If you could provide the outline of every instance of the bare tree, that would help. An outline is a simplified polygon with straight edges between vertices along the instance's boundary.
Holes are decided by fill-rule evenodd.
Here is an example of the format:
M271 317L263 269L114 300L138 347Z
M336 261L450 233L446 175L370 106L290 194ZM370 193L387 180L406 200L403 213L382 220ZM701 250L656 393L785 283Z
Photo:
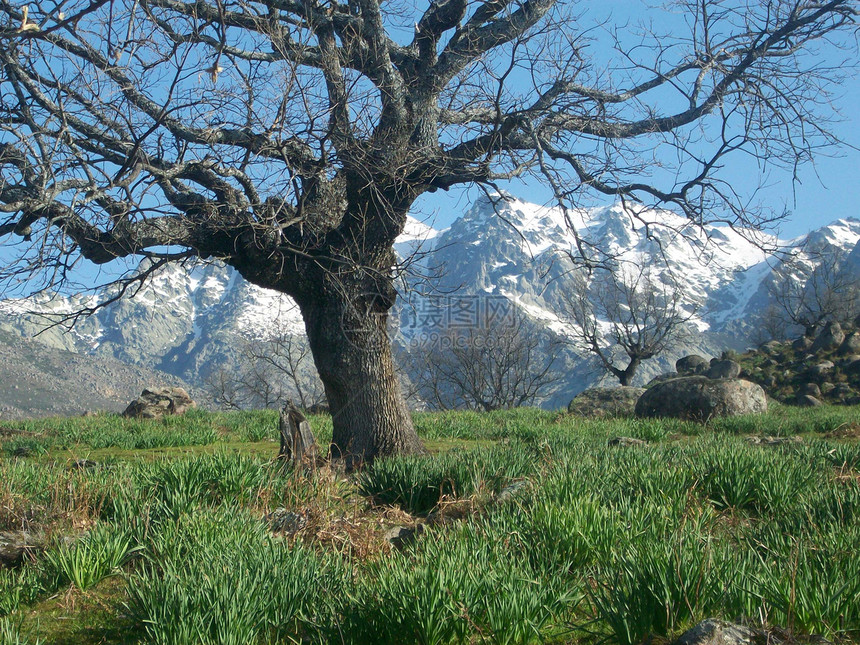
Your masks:
M465 329L450 329L445 333L413 348L407 358L407 370L416 394L430 406L439 409L470 409L488 411L511 408L539 403L552 393L562 378L559 341L547 330L541 328L521 314L514 314L501 321L482 321L476 326Z
M242 347L239 362L232 370L221 369L209 375L206 381L207 389L214 402L224 409L259 408L282 408L288 401L297 403L302 410L316 409L325 402L324 388L316 373L312 362L310 349L306 340L287 329L277 328L274 332L265 338L251 340Z
M212 372L204 379L204 387L211 400L222 409L227 410L238 410L243 408L244 404L244 396L240 389L235 376L223 368Z
M695 313L695 308L683 305L683 290L668 272L663 272L658 281L652 278L652 270L647 266L638 267L629 264L617 265L611 270L598 269L596 278L589 280L577 273L563 288L560 317L567 321L573 338L593 355L603 369L618 378L622 386L630 385L640 364L670 349L687 336L686 324ZM618 364L622 357L627 364L623 367Z
M813 337L820 326L829 321L844 323L853 320L860 312L860 278L852 268L844 266L837 251L806 253L801 250L783 261L774 271L774 278L768 290L774 312L779 314L784 325L797 325L803 328L805 337Z
M153 260L147 271L126 277L118 293L131 293L166 262L214 258L233 266L250 282L291 295L301 308L312 353L333 413L332 455L360 458L423 450L398 386L386 327L399 269L393 246L418 195L463 184L487 186L500 179L536 175L548 182L562 208L579 201L583 192L674 206L696 224L716 217L746 226L760 226L767 216L743 208L748 201L734 192L720 171L735 153L791 167L834 139L824 128L828 111L825 92L840 71L815 56L854 29L857 0L683 0L684 25L668 35L617 28L614 57L592 52L589 21L562 0L439 0L423 8L402 0L73 0L0 7L0 238L10 235L9 252L18 255L2 268L8 283L34 276L36 288L55 288L82 257L97 264L138 255Z
M767 304L758 319L755 331L753 335L752 340L758 345L765 343L772 340L785 341L789 339L789 325L786 321L786 317L783 311L772 301Z
M287 330L280 329L275 333L264 339L252 341L244 348L243 353L249 363L255 367L255 372L261 374L261 379L273 384L272 388L279 390L280 394L275 402L278 407L282 407L288 398L296 401L301 409L308 410L324 404L325 400L324 388L315 371L312 360L310 348L305 339Z

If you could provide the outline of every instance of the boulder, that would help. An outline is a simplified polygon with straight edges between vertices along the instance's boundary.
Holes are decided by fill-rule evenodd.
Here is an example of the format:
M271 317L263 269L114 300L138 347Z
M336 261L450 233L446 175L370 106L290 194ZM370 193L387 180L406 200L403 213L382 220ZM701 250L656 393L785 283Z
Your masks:
M672 380L655 386L644 393L636 404L636 415L642 417L671 417L704 421L716 417L764 413L767 409L767 401L765 391L759 385L740 379L725 379L713 380L703 376L690 376Z
M816 377L822 377L830 372L834 367L834 363L830 361L823 361L809 368L809 373Z
M658 375L653 378L647 383L645 387L649 388L658 383L661 383L679 377L679 374L676 372L668 372L663 374Z
M703 621L687 631L676 640L673 645L754 645L760 640L758 633L747 627L711 618Z
M750 445L765 446L778 446L788 444L793 444L802 443L802 439L797 436L781 436L759 435L751 435L745 439Z
M838 355L852 355L860 353L860 332L853 332L847 335L846 335L841 345L838 347Z
M675 365L677 373L682 376L702 374L708 370L710 366L710 362L702 356L693 354L683 357L677 360Z
M854 396L855 392L849 384L845 383L841 383L836 385L832 392L833 396L843 399Z
M289 535L293 535L307 526L307 516L303 513L299 513L288 510L284 508L279 508L274 511L264 516L264 521L273 533L284 533Z
M187 409L195 407L195 403L184 389L179 387L171 387L159 389L144 389L139 398L131 402L121 416L150 419L157 419L170 415L180 415L185 413Z
M826 395L833 391L835 387L834 383L828 382L823 382L820 386L820 390L821 394Z
M820 397L822 393L821 389L818 384L814 383L805 383L798 391L798 395L807 395L815 397Z
M741 372L741 368L740 364L733 360L728 359L712 361L709 368L705 374L709 379L735 379L739 377Z
M792 342L792 346L795 351L800 352L804 352L810 349L813 343L812 339L806 336L803 336Z
M833 321L828 323L817 336L810 349L814 352L821 351L829 351L837 348L842 344L845 339L845 335L842 330L838 322Z
M34 555L44 549L44 540L40 537L32 534L26 531L13 531L11 532L0 532L0 566L5 566L10 567L18 565L26 558Z
M646 390L643 388L624 386L612 388L594 388L586 390L575 397L568 406L568 412L579 416L599 418L614 416L630 416L634 414L636 402Z
M811 395L805 394L798 394L796 398L796 402L798 406L803 407L816 407L824 404L817 398Z
M761 351L766 354L772 354L777 353L783 349L783 343L777 340L772 340L765 343L761 346Z
M415 542L416 539L425 532L425 525L420 523L414 526L397 526L390 529L385 533L385 539L392 544L392 546L398 549L402 549Z
M844 371L846 374L853 375L860 375L860 358L859 358L852 361L845 366Z
M613 447L622 447L641 446L646 445L647 442L641 439L622 436L612 438L608 442L608 446Z

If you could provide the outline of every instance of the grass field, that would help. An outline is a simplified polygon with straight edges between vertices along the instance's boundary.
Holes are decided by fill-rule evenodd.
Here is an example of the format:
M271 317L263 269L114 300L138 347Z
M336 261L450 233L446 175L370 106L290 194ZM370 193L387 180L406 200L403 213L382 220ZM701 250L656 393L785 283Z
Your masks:
M28 530L47 546L16 568L0 568L0 645L35 643L367 643L632 643L671 639L702 618L715 616L759 626L778 626L802 639L811 635L858 641L860 635L860 407L777 408L765 417L718 420L706 426L669 420L585 420L533 409L494 413L416 414L416 424L432 455L390 459L350 476L323 467L313 472L285 472L274 462L277 419L273 412L215 414L198 411L162 422L136 422L109 416L0 423L0 531ZM264 517L277 509L291 510L297 533L273 532ZM415 540L394 548L385 536L392 526L425 526ZM776 446L750 443L751 434L800 438ZM322 443L331 435L331 419L312 417L313 430ZM607 439L620 435L645 439L645 446L608 447Z

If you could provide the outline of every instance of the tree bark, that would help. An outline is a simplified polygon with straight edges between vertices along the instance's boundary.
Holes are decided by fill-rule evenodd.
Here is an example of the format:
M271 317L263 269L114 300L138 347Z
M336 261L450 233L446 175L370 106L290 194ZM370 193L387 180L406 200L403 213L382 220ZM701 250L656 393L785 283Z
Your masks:
M280 447L278 458L284 460L288 460L297 465L307 464L312 466L316 464L317 454L317 446L309 423L302 413L290 402L281 410L279 418Z
M621 386L629 386L632 382L641 360L637 358L632 358L626 369L617 371L616 375L619 379Z
M389 303L381 302L378 295L356 294L349 298L337 290L330 290L310 303L300 303L310 346L319 375L324 385L333 421L331 453L333 459L344 459L348 468L354 468L377 458L397 454L424 453L425 449L417 435L396 375L387 327Z

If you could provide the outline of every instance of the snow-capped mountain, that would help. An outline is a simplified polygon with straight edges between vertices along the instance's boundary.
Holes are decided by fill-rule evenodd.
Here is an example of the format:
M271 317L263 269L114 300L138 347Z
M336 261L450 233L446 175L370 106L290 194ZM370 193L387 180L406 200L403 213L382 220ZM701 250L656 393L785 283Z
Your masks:
M656 277L672 275L680 283L689 307L698 311L696 320L701 330L719 331L726 321L744 314L754 290L769 271L767 250L785 245L776 238L752 231L739 231L715 226L697 227L672 212L647 210L635 212L618 205L565 213L559 209L541 207L519 200L497 201L484 197L435 239L438 250L433 260L441 269L444 286L451 289L461 285L476 292L500 294L520 303L535 316L551 321L556 319L554 301L573 266L568 258L590 253L594 262L609 261L620 265L637 266L653 264ZM860 221L847 224L860 234Z
M113 357L129 363L144 365L180 376L190 382L200 384L214 365L235 362L241 345L239 341L270 336L275 328L300 335L304 328L296 304L286 296L250 285L233 270L216 263L193 266L169 266L161 270L132 297L125 297L78 321L70 331L61 324L41 332L37 338L40 342L66 350L103 357ZM103 301L110 291L83 296L61 297L38 296L32 299L0 301L0 328L32 337L62 315Z
M632 266L653 263L655 277L667 282L671 276L682 288L684 306L692 313L700 336L671 355L642 368L641 379L665 370L679 355L693 351L712 355L723 349L741 349L754 340L752 322L767 304L767 287L780 254L792 252L813 262L818 253L838 253L860 271L860 220L842 219L795 240L782 240L755 232L716 226L697 227L669 211L633 210L619 205L565 212L509 197L497 197L481 197L445 230L440 231L412 218L395 246L401 258L414 260L421 275L436 273L437 294L468 294L505 299L561 336L569 332L557 313L561 293L574 268L569 259L585 252L594 260ZM238 363L244 342L282 332L303 334L303 323L291 298L245 283L233 269L212 263L169 267L160 271L131 298L122 298L82 320L69 332L58 326L42 333L36 340L57 348L100 357L108 357L164 371L200 385L213 370ZM45 319L26 313L37 310L45 314L74 312L105 298L106 292L82 296L0 300L0 330L28 337L45 328ZM416 335L422 328L403 311L425 296L411 294L401 307L402 338ZM562 397L585 387L595 376L576 373Z

